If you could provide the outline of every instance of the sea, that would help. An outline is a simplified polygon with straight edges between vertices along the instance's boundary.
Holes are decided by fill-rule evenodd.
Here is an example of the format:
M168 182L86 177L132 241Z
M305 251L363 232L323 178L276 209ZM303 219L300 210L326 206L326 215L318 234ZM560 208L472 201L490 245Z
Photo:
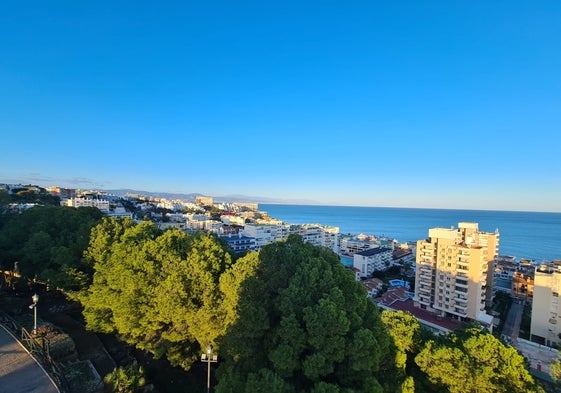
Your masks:
M365 234L391 238L403 243L428 238L428 229L437 227L444 228L457 228L459 222L478 222L480 232L499 232L499 254L513 256L519 259L529 259L539 263L561 258L561 213L508 211L472 210L410 208L364 207L305 205L259 204L259 210L267 212L269 216L283 221L289 224L318 224L339 227L341 234Z

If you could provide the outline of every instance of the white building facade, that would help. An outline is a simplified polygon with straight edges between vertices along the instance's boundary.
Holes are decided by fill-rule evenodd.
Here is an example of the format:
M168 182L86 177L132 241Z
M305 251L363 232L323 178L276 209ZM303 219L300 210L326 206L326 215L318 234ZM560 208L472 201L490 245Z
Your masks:
M365 250L354 254L353 259L353 267L359 270L361 279L371 276L375 271L384 271L391 267L393 262L393 251L391 248L383 247L378 247Z

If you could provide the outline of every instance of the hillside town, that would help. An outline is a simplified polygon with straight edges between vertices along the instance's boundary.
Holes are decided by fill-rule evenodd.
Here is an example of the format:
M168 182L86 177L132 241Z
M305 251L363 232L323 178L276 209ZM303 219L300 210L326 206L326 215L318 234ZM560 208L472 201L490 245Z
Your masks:
M301 224L286 223L260 210L257 203L239 201L233 202L217 202L207 196L197 196L191 201L161 198L136 194L112 195L96 190L83 190L25 185L0 184L0 189L8 194L47 195L57 198L61 206L77 207L95 207L109 217L127 217L136 221L150 220L162 229L176 228L186 232L209 231L223 239L235 253L241 254L259 250L267 244L285 240L290 235L300 235L305 242L328 248L340 256L342 263L354 273L356 280L363 284L369 297L382 309L407 311L416 317L422 325L435 332L444 334L458 328L462 323L475 323L492 333L499 334L504 341L518 349L526 358L537 375L548 375L550 364L559 358L557 348L561 341L561 314L558 310L558 298L561 291L561 261L557 260L537 265L534 261L499 254L499 232L480 232L477 222L457 222L457 228L427 228L428 234L425 239L405 243L371 234L341 234L338 228L317 223ZM8 209L20 211L39 204L31 199L9 204ZM498 311L497 306L500 299L507 304L507 308Z

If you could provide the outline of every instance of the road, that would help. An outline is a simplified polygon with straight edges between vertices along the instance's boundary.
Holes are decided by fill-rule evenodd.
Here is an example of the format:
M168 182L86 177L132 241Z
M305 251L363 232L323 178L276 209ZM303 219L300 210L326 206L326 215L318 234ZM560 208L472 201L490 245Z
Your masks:
M503 337L507 337L509 339L515 340L518 338L523 311L524 306L521 300L514 299L504 324L502 333Z
M45 371L15 338L0 324L0 393L61 393Z

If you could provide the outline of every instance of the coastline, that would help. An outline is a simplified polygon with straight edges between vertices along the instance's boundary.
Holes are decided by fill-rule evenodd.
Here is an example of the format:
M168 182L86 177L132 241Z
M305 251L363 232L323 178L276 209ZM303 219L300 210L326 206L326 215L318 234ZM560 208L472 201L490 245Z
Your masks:
M440 227L445 228L456 227L459 222L477 222L481 231L490 232L498 230L500 235L499 255L512 255L518 259L529 259L537 262L561 259L561 213L482 210L431 209L416 208L368 207L313 205L260 204L259 209L267 212L270 216L291 224L302 224L317 223L322 225L338 227L341 234L357 235L361 233L395 239L401 243L415 241L426 238L430 228Z

